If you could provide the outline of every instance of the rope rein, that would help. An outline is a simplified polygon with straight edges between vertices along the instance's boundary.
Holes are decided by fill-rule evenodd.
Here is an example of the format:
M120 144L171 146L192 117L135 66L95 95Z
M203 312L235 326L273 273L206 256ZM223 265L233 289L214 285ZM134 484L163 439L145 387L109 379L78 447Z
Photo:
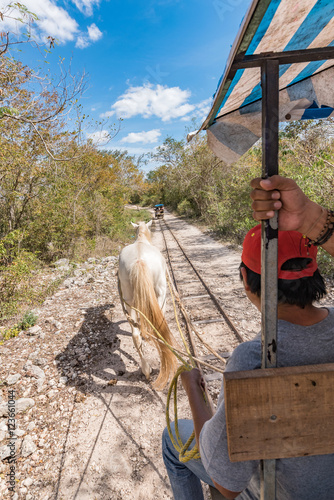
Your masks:
M166 278L172 299L174 314L177 325L185 350L185 351L170 345L162 336L143 312L127 303L124 299L121 288L119 276L118 277L118 287L122 308L128 322L135 328L140 329L140 315L145 319L157 336L157 338L148 331L147 334L170 349L181 363L181 365L176 372L170 384L168 391L166 405L166 420L168 433L174 448L178 451L180 462L184 463L190 460L200 458L200 454L196 442L191 450L187 450L195 438L195 432L192 433L187 442L183 444L179 434L177 406L177 387L178 379L182 372L189 371L200 364L220 373L224 373L224 370L218 368L196 357L191 353L179 323L175 300L176 300L183 314L187 315L186 311L176 290L171 280L167 269ZM226 365L226 360L219 355L216 351L203 340L192 324L193 331L205 347L216 357ZM170 415L170 404L173 393L174 411L174 424L176 440L173 435L171 428ZM134 321L128 312L125 306L137 312L138 322ZM185 358L189 359L188 363ZM205 400L205 393L203 394Z

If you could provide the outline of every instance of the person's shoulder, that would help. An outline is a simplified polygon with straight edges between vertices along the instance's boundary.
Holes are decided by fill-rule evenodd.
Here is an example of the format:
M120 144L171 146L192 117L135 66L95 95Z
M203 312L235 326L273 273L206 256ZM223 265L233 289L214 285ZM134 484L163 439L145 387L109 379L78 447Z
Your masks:
M228 361L226 367L226 371L238 371L255 369L261 367L261 338L257 337L250 341L244 342L236 347Z
M328 314L326 318L321 322L321 326L326 329L333 330L334 328L334 307L326 307L328 311Z
M334 321L333 323L334 317L334 307L327 306L323 306L323 308L327 309L328 313L326 317L319 323L317 324L325 325L326 327L330 325L332 325L334 328Z

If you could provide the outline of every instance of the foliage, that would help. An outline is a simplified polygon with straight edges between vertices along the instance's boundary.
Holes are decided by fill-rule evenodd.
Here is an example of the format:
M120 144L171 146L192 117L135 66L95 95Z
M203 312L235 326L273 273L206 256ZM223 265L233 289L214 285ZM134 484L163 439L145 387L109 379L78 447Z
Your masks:
M142 198L142 202L154 204L160 201L176 210L182 215L195 216L224 238L240 244L244 235L255 223L252 215L249 184L252 179L261 175L261 144L257 144L233 166L226 166L211 153L202 137L196 136L190 144L168 138L155 155L155 160L160 161L162 165L147 175L147 189ZM280 132L280 145L279 156L280 174L295 179L306 194L313 200L325 206L334 207L334 119L318 121L298 121L287 124ZM321 268L328 273L333 273L333 261L321 252L319 258Z
M34 292L29 289L33 274L40 266L39 261L50 262L60 257L75 259L93 254L101 239L117 242L123 238L128 219L123 206L130 199L133 188L142 182L142 175L136 168L129 157L116 155L111 152L101 152L91 144L77 160L58 164L49 159L29 157L29 151L24 158L24 147L18 149L11 162L6 163L6 147L0 161L0 172L3 167L3 182L1 187L0 208L0 319L16 312L18 301L34 301ZM78 255L78 241L84 241L85 251ZM7 150L12 151L12 143L9 142ZM109 243L105 249L112 248Z
M122 245L134 239L135 237L135 230L130 222L137 223L141 221L149 222L152 218L151 213L146 210L135 210L129 209L124 211L124 221L122 229L119 230L117 238L118 242Z
M36 313L32 311L26 311L18 325L18 327L22 330L26 330L31 327L35 325L38 319L38 317Z
M16 337L20 332L21 330L17 325L12 327L6 328L1 332L2 336L2 340L0 341L0 345L2 345L6 339L7 341L8 339Z
M39 263L35 254L25 250L19 249L22 242L23 234L18 231L14 231L5 236L0 243L0 318L3 318L16 311L17 302L24 297L29 301L33 295L30 289L30 281L34 272L38 267Z
M189 200L185 199L184 198L177 206L177 211L180 215L184 215L186 217L193 217L194 215L194 211L191 204Z
M49 288L36 282L38 274L45 265L60 257L75 259L86 258L95 253L102 257L107 252L114 253L127 235L128 216L123 206L144 191L146 187L139 166L141 160L136 161L124 151L100 150L83 132L84 117L79 99L85 89L85 74L77 77L64 69L64 60L60 60L58 75L24 65L15 49L23 43L30 43L38 52L43 46L38 38L36 27L30 28L37 19L23 4L14 2L0 9L0 20L9 17L21 23L27 30L16 37L10 33L0 33L0 317L1 321L19 312L21 308L41 300ZM49 37L48 44L51 49L55 41Z
M3 329L1 333L2 335L2 340L4 340L0 343L1 345L4 341L17 336L22 330L26 330L36 324L38 318L37 314L32 311L26 311L23 316L19 323L11 327Z
M326 251L321 248L320 247L318 252L317 259L317 260L319 267L320 270L323 275L328 277L334 279L334 270L333 259Z

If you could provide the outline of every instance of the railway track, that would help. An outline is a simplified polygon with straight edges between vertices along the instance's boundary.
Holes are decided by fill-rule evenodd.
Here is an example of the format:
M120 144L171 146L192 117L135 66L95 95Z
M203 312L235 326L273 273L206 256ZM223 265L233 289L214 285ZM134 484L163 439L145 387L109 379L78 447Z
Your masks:
M164 251L173 283L181 299L181 310L183 317L183 325L187 332L189 344L193 355L200 360L222 369L225 365L224 361L230 356L232 350L239 344L245 340L236 327L224 309L222 304L212 289L205 280L193 262L168 224L165 220L160 220L156 223L160 230L163 237L165 249ZM210 399L215 401L220 389L222 374L210 369L206 366L201 365L203 375L207 383ZM208 345L224 359L217 358L204 344Z
M237 345L246 340L239 331L231 319L217 296L189 256L164 218L157 223L161 233L165 249L161 252L165 254L171 278L180 300L180 308L183 318L182 330L187 333L189 347L192 353L196 358L220 369L224 369L226 360ZM206 382L206 398L213 412L220 392L222 373L201 364L197 364ZM222 500L225 498L214 488L210 487L211 500ZM204 346L203 342L220 355L220 359Z

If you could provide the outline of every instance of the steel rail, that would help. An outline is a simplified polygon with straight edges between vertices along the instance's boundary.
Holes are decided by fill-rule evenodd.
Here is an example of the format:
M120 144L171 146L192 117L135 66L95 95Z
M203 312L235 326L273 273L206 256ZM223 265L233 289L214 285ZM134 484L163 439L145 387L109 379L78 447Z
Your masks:
M198 354L196 346L191 332L192 332L192 326L191 322L183 309L181 307L181 311L186 324L189 336L191 354L195 356L196 357L198 357ZM176 290L179 295L179 290L175 276L174 271L172 264L168 247L166 239L164 232L161 227L161 223L160 222L160 227L161 231L164 241L168 260L169 268L170 269L174 284Z
M165 220L163 220L164 223L176 242L183 254L186 259L190 265L200 281L210 296L213 302L220 313L232 331L240 342L243 343L244 339L238 331L237 329L222 307L219 300L204 280L199 272L189 258L184 249L169 226ZM174 272L172 273L174 282L176 282ZM170 257L167 249L169 263L170 261Z

